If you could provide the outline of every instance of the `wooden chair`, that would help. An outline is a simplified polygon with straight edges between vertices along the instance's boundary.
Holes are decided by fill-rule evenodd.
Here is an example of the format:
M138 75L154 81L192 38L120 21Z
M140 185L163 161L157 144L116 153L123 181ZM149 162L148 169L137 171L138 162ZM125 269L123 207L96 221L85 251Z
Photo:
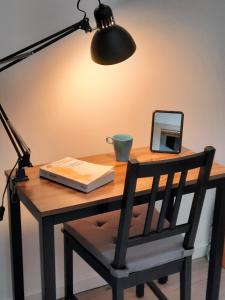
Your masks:
M79 255L111 285L112 289L113 300L123 300L123 290L136 285L136 296L141 298L144 294L144 283L148 285L159 299L168 299L152 281L180 271L180 300L186 300L191 299L191 263L195 238L206 191L207 182L209 177L215 151L214 147L206 147L203 152L180 158L154 162L140 163L134 159L128 163L121 210L66 223L64 225L65 273L65 293L66 299L76 299L73 295L73 267L72 250L76 251ZM188 221L183 224L177 225L177 219L183 194L188 187L185 183L188 171L196 168L200 168ZM146 198L146 204L138 205L135 201L135 191L138 178L152 177L149 194ZM155 204L159 199L163 200L159 212L155 209ZM160 178L167 181L164 188L159 188ZM179 184L172 184L175 176L179 178Z

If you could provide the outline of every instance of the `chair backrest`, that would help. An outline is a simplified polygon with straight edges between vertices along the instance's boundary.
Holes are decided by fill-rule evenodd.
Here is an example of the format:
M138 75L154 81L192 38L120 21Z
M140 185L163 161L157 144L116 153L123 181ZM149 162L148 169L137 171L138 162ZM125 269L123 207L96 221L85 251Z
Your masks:
M208 146L203 152L184 157L155 162L140 163L136 160L132 160L128 162L126 177L123 196L119 226L116 245L115 255L113 265L116 268L124 268L126 259L127 248L178 234L185 233L183 245L184 249L191 249L193 248L199 221L204 200L208 181L215 152L214 147ZM146 177L152 177L152 183L147 201L147 211L142 234L135 236L129 237L129 231L131 223L137 180ZM186 182L188 171L199 167L199 170L196 187L194 191L192 204L187 222L177 226L177 219L180 208L182 197L185 192ZM152 229L151 226L153 214L155 207L156 200L162 200L161 208L159 212L159 216L156 228ZM167 180L164 188L158 186L162 175ZM178 183L173 183L175 175L179 178ZM165 229L164 224L168 221L169 224Z

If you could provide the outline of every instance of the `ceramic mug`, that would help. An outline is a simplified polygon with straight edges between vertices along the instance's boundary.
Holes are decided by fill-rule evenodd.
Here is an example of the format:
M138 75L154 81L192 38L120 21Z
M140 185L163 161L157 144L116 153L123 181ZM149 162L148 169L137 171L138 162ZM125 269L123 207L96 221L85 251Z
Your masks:
M113 144L116 158L117 161L124 162L129 160L129 157L132 145L133 140L132 136L125 134L116 134L111 137L107 137L106 140L107 143L112 144Z

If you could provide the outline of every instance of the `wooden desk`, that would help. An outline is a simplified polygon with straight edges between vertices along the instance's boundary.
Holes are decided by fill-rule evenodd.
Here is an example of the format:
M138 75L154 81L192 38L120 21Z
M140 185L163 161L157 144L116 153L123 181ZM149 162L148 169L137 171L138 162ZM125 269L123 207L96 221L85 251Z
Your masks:
M24 299L23 265L22 248L20 207L20 201L25 205L32 215L36 218L39 223L40 249L41 264L42 300L56 300L55 265L54 225L67 221L84 217L120 208L126 169L126 163L118 163L114 161L114 156L112 153L82 158L88 161L108 165L115 164L115 181L87 194L82 193L52 182L39 178L39 168L35 167L27 170L30 181L15 184L11 182L8 192L9 208L9 223L11 250L12 275L14 300L20 300ZM219 292L225 223L224 214L225 210L225 167L214 163L207 188L217 188L213 224L210 259L206 300L217 300ZM155 161L188 155L193 152L183 148L180 155L151 153L146 146L145 148L134 149L131 154L131 158L135 158L141 161ZM140 204L146 202L146 195L150 192L147 179L138 182L136 197L136 203ZM185 190L186 193L191 193L196 187L197 170L193 170L188 174L187 183ZM160 182L161 187L165 187L165 177ZM172 188L176 189L176 177Z

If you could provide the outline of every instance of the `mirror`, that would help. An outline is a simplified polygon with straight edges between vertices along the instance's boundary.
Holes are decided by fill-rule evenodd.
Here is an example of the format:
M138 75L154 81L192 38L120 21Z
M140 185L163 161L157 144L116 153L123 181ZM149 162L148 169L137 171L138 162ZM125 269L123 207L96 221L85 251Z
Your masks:
M155 152L174 153L180 153L181 149L182 141L183 123L184 115L181 111L162 111L158 110L153 113L152 121L151 142L150 147L151 151Z

